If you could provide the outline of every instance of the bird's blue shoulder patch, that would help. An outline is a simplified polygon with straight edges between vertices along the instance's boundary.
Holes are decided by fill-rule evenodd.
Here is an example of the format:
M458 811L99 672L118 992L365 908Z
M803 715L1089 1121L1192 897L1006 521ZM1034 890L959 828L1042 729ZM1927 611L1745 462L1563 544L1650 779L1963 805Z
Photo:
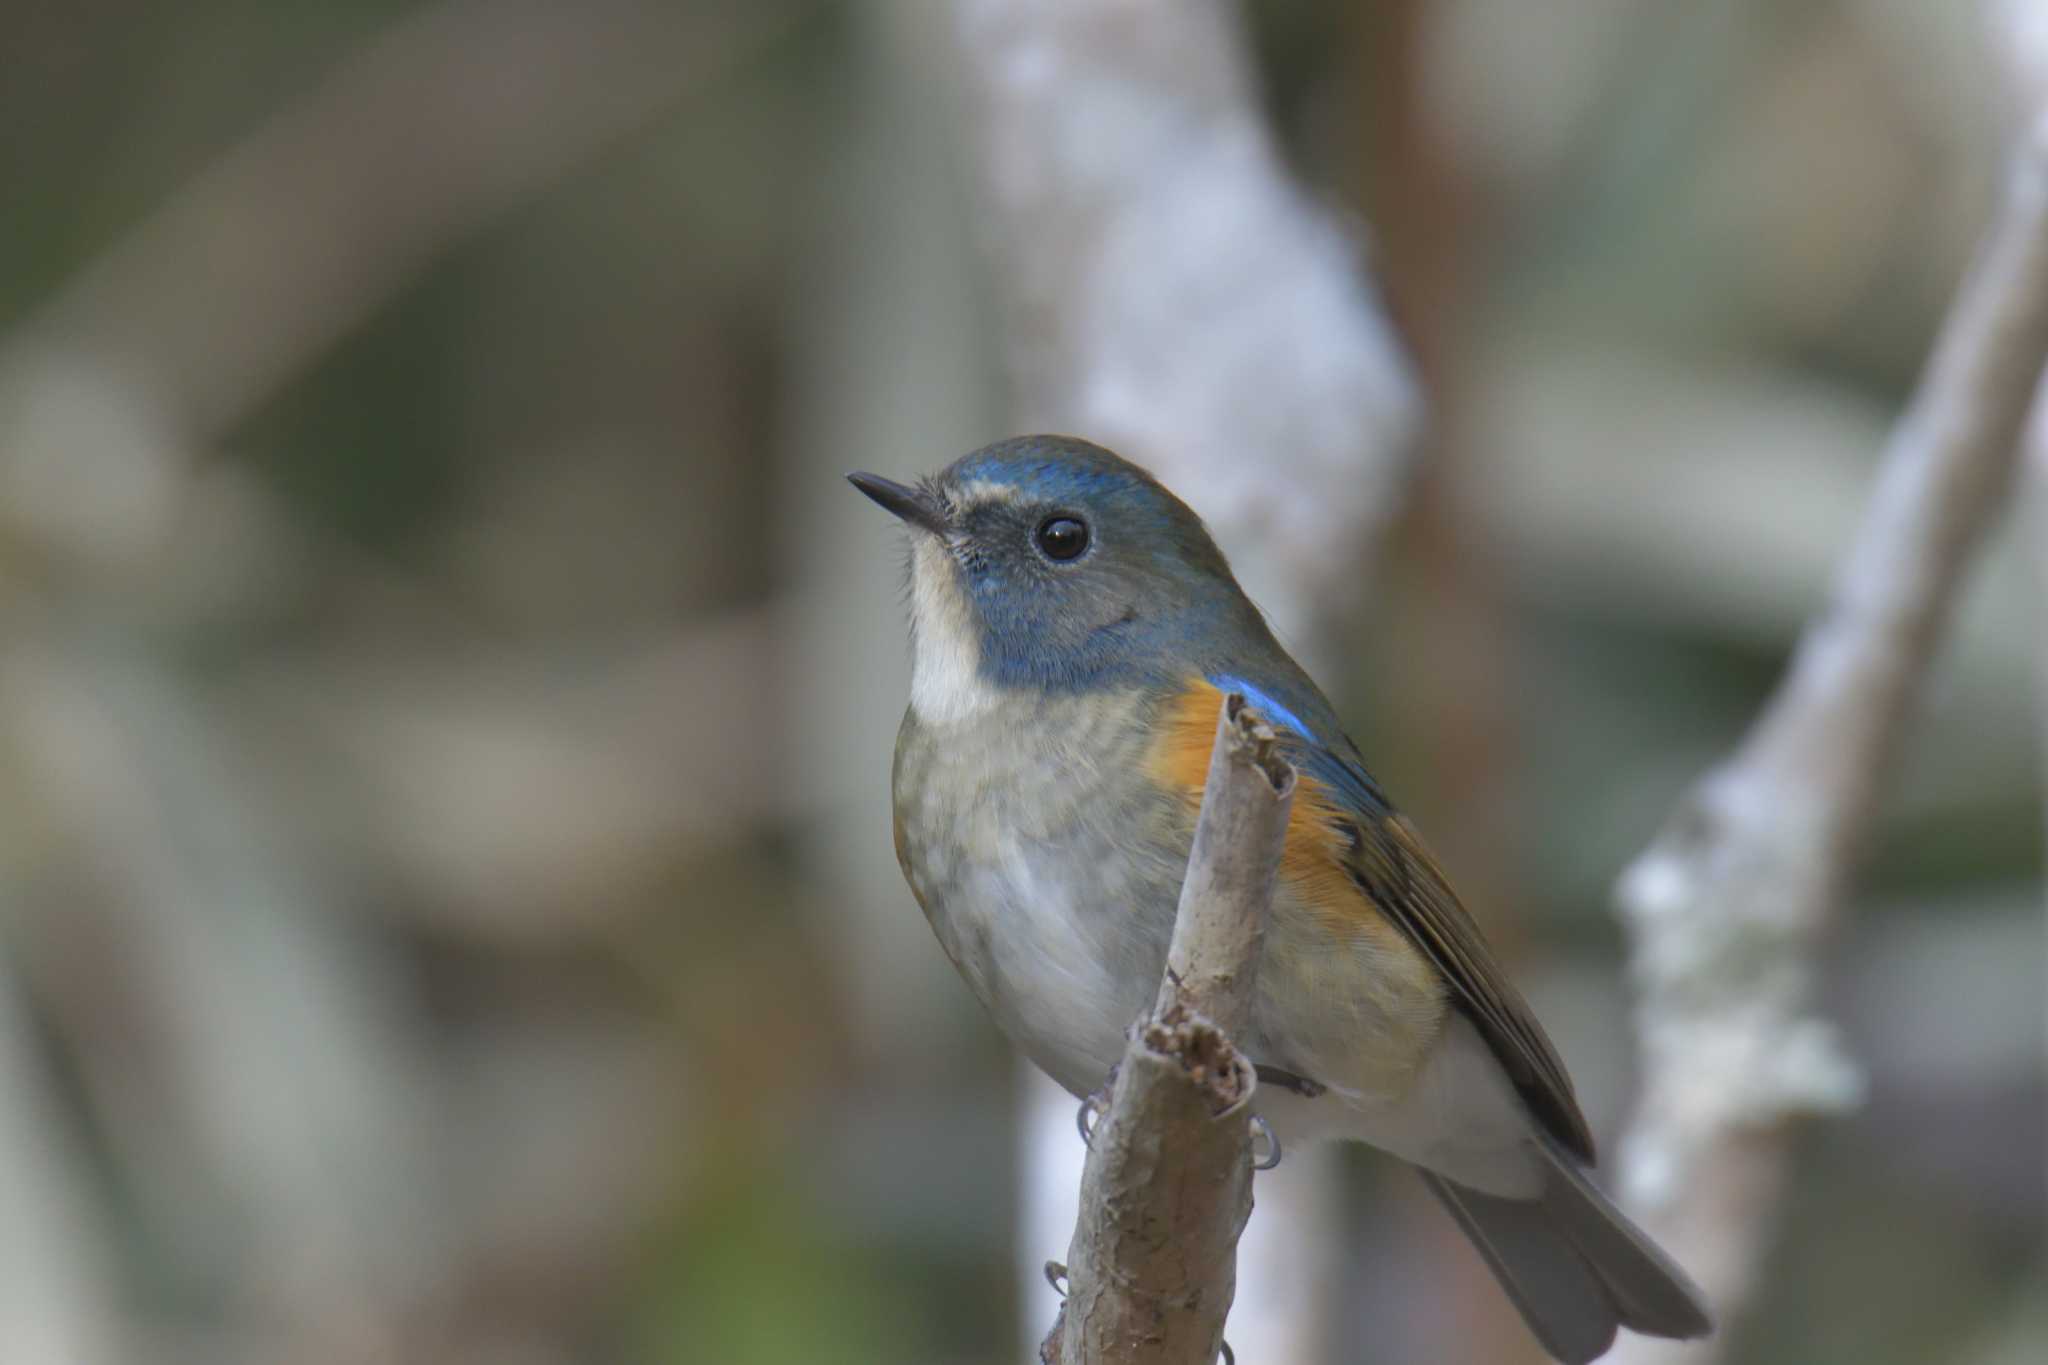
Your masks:
M1293 710L1281 702L1268 691L1240 676L1224 673L1209 675L1208 681L1226 694L1234 692L1243 695L1248 703L1265 718L1292 731L1301 738L1319 746L1322 742L1313 729Z
M1340 804L1364 815L1386 815L1392 808L1353 747L1319 698L1292 705L1272 688L1260 686L1240 674L1216 672L1206 679L1224 693L1239 692L1255 710L1283 731L1283 741L1291 737L1295 742L1284 746L1302 774L1330 791ZM1311 724L1303 715L1304 710L1318 712L1318 724Z

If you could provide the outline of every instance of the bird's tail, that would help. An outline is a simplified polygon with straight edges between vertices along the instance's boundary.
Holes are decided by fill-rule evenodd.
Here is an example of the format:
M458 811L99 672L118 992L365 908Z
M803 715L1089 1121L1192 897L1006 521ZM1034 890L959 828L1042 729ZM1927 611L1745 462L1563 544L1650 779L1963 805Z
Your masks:
M1683 1339L1706 1335L1713 1326L1702 1294L1681 1269L1594 1187L1572 1157L1540 1139L1549 1166L1544 1193L1533 1201L1486 1195L1424 1170L1422 1176L1481 1253L1538 1340L1556 1358L1571 1365L1594 1360L1610 1346L1619 1325L1654 1336Z

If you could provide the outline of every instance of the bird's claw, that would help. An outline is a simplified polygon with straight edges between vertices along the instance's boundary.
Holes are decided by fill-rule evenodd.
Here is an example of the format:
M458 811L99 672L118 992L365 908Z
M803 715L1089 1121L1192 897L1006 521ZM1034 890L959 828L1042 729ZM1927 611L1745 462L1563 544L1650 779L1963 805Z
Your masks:
M1282 1159L1282 1148L1279 1140L1267 1121L1261 1115L1253 1114L1250 1120L1253 1139L1253 1170L1266 1171L1276 1168ZM1262 1159L1258 1154L1258 1142L1262 1136L1267 1144L1267 1155Z
M1117 1075L1118 1067L1112 1066L1102 1085L1097 1091L1081 1100L1076 1113L1077 1130L1085 1146L1092 1150L1092 1134L1095 1121L1107 1107L1112 1094Z

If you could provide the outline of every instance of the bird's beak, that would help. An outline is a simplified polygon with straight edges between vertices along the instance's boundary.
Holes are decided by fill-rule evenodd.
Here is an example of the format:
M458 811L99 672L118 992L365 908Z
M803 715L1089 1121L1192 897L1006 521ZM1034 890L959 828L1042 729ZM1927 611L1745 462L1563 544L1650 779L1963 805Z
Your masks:
M905 522L942 537L951 532L944 511L933 496L926 492L870 473L856 472L847 476L849 482L870 499Z

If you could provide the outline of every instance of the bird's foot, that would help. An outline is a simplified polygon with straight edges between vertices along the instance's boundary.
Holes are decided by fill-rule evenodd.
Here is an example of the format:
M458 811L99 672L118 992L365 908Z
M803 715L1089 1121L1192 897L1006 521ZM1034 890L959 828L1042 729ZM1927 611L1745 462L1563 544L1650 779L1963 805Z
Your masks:
M1092 1148L1092 1133L1096 1120L1109 1104L1117 1076L1118 1066L1112 1066L1099 1089L1082 1099L1077 1110L1076 1119L1077 1129L1084 1145Z
M1266 1171L1277 1167L1282 1158L1282 1149L1279 1139L1263 1116L1252 1114L1250 1121L1253 1143L1253 1158L1252 1167L1254 1171ZM1266 1155L1261 1157L1259 1150L1261 1138L1265 1143Z

